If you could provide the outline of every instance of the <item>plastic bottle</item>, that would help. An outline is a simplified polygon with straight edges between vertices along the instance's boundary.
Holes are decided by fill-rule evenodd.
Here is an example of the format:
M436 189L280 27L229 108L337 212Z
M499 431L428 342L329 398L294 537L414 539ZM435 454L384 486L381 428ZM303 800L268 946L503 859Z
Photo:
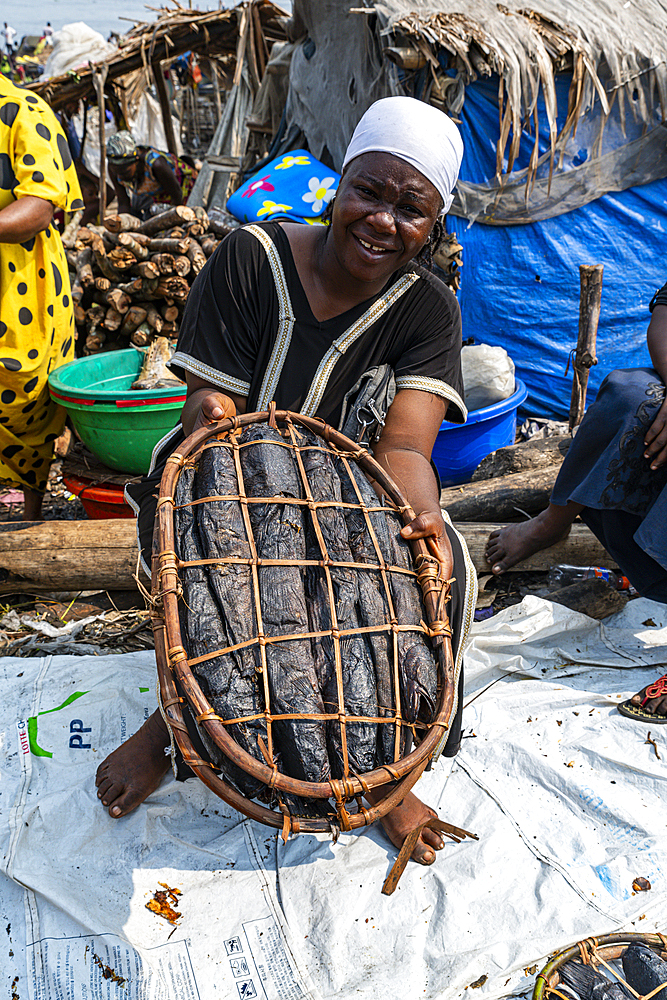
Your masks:
M593 578L598 578L606 580L613 587L618 590L624 590L635 592L628 578L618 574L605 567L593 566L582 567L564 564L560 564L551 568L547 574L547 585L552 586L565 587L578 581Z

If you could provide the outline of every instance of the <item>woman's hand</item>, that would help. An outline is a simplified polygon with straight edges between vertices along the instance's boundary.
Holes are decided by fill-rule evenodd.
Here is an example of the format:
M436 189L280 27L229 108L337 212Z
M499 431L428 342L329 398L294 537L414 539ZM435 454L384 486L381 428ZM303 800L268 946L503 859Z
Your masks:
M201 395L192 430L193 432L218 421L236 415L236 407L234 401L228 396L220 392L208 392L200 390Z
M447 580L453 576L453 558L451 546L445 530L445 525L439 509L435 511L425 511L420 514L401 530L401 535L405 540L425 539L431 553L441 564L443 578Z
M181 414L181 422L184 432L188 436L196 430L228 417L234 417L237 412L244 413L246 408L246 401L245 397L230 393L224 393L216 386L186 371L186 380L188 388L188 395Z
M651 469L655 470L667 463L667 398L660 408L655 419L646 434L644 443L646 447L644 457L649 460Z

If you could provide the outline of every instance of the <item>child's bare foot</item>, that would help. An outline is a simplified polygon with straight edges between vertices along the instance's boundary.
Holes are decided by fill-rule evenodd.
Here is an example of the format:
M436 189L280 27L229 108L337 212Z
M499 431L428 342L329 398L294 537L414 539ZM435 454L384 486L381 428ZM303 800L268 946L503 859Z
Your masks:
M96 777L97 793L103 805L109 807L109 815L114 818L126 815L143 802L159 785L170 766L170 758L164 753L170 742L169 734L160 712L156 710L136 733L107 757L98 768Z
M386 834L394 846L400 849L408 835L420 825L437 816L434 810L424 804L412 792L408 792L404 800L380 820ZM437 832L427 828L423 830L412 854L412 859L424 865L431 865L435 860L435 851L440 850L444 847L444 841ZM373 805L376 797L381 798L378 794L369 793L367 798Z
M583 510L583 506L570 501L566 506L549 505L548 509L530 520L519 524L510 524L494 531L490 534L487 544L485 554L494 574L499 575L536 552L555 544L566 537L576 516Z

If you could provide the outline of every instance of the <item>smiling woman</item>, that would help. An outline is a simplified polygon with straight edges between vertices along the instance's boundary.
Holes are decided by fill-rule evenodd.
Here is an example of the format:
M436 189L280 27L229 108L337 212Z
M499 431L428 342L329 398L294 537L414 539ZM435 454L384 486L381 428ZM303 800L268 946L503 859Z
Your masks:
M172 368L188 381L188 396L179 425L158 448L151 474L126 492L137 512L143 553L150 552L158 483L169 455L185 435L224 416L267 409L270 403L340 426L344 400L364 374L385 366L391 370L393 391L379 439L372 443L374 454L404 492L418 516L402 530L404 537L426 538L447 579L454 577L449 617L453 627L452 651L459 664L475 599L465 545L441 515L437 483L430 464L431 449L443 419L465 422L460 363L461 325L457 301L449 289L421 265L439 234L439 217L450 206L463 148L456 126L439 110L410 98L395 97L378 102L365 113L352 138L327 228L275 221L242 227L225 239L195 281L188 299ZM166 770L164 748L170 737L159 713L99 767L97 793L114 817L127 814L156 787ZM385 830L396 845L434 813L410 793L384 821ZM443 843L437 833L426 829L417 842L414 857L429 864ZM451 726L444 753L452 757L459 749L460 706Z

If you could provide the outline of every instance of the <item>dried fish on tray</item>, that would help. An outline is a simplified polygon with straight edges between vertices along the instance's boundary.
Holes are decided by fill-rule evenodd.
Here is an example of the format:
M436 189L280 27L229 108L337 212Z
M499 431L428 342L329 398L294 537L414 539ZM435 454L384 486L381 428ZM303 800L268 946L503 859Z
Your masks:
M431 759L448 728L458 684L446 611L450 588L424 541L405 543L398 532L415 515L389 476L364 449L316 419L273 409L268 413L246 414L195 432L169 460L161 482L153 575L156 649L163 707L184 759L211 789L244 814L290 833L350 829L373 823L401 801ZM384 796L372 808L363 807L362 795L384 787ZM380 501L364 473L368 473L390 500Z

